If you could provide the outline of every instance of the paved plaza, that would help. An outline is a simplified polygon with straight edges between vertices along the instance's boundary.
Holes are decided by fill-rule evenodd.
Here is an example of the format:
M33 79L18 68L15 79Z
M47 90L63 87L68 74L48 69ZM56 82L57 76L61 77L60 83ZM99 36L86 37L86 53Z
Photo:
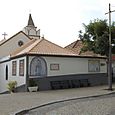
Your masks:
M0 97L0 115L14 115L16 113L26 109L29 109L40 106L41 105L58 101L71 99L76 98L81 98L91 96L101 95L105 94L114 93L115 91L115 90L111 91L105 90L109 87L107 86L97 86L93 87L79 88L69 89L57 90L43 91L28 93L30 92L21 93L5 94L1 94ZM113 88L115 88L115 85L113 85Z

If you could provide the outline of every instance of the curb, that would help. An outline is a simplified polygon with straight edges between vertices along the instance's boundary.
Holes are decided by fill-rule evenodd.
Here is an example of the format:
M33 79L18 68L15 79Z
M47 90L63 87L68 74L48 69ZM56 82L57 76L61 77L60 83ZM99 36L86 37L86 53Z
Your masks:
M45 103L47 104L42 104L38 106L27 109L21 110L11 115L23 115L32 110L42 107L54 104L64 102L75 100L79 99L78 100L84 99L93 98L105 96L109 95L107 96L114 94L115 94L115 92L111 92L111 93L102 94L98 95L86 96L80 97L70 98L63 100L58 100L53 102Z

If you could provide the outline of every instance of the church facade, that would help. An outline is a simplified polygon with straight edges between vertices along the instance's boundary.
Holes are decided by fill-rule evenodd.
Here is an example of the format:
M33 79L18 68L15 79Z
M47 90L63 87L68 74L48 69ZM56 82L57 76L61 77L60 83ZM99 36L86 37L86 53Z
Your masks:
M90 86L106 84L107 82L107 70L106 57L102 56L94 55L80 55L66 48L63 48L49 41L43 37L40 37L40 29L37 30L37 29L34 24L31 14L30 13L27 26L21 31L16 34L10 38L6 40L1 41L0 44L0 93L6 92L7 90L7 83L10 81L17 81L17 91L28 91L29 84L31 80L35 81L36 85L38 85L38 90L63 89L66 88L73 88L77 87Z

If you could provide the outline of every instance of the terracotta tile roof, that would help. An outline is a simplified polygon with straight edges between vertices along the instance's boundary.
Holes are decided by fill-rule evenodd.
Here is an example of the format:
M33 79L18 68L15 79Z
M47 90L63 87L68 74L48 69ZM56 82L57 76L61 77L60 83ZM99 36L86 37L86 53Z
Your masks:
M85 56L97 56L97 57L101 55L97 54L96 54L91 51L81 52L81 48L83 47L83 44L81 40L78 40L74 42L65 47L67 49L71 50L78 55Z
M10 55L12 58L15 57L26 54L33 54L37 55L36 54L40 55L44 55L59 56L68 56L83 57L90 57L94 58L92 57L106 58L105 56L91 55L87 55L85 54L79 55L72 50L70 50L71 48L68 50L68 48L64 48L57 45L43 38L41 39L33 39L26 44L21 47L14 52ZM72 45L77 50L77 45L76 47L74 42L74 45L73 44Z
M78 40L74 42L65 47L67 49L71 50L75 53L79 55L81 51L81 49L83 46L82 41Z
M20 48L12 54L11 53L11 57L13 57L24 54L34 54L49 55L60 55L64 56L62 55L67 56L77 56L77 55L73 53L73 52L59 46L43 38L44 39L40 39L36 40L34 39L30 42L26 44L22 47Z

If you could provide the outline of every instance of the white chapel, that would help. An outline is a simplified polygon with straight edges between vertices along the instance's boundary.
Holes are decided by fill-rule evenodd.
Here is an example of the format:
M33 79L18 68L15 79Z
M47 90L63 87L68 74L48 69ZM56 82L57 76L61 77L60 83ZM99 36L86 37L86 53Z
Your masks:
M106 84L107 82L107 70L106 57L98 55L85 55L87 54L82 55L78 53L77 53L80 47L80 44L76 42L71 44L64 48L54 43L53 43L47 39L40 36L40 29L37 29L32 18L32 14L29 14L29 17L27 25L23 30L18 32L8 39L3 39L5 40L0 41L0 93L4 93L8 91L7 86L8 82L11 81L15 81L17 82L17 86L16 90L17 92L22 91L27 91L31 81L34 81L38 88L37 90L52 90L69 88L86 87L90 86ZM78 46L74 48L75 45Z

